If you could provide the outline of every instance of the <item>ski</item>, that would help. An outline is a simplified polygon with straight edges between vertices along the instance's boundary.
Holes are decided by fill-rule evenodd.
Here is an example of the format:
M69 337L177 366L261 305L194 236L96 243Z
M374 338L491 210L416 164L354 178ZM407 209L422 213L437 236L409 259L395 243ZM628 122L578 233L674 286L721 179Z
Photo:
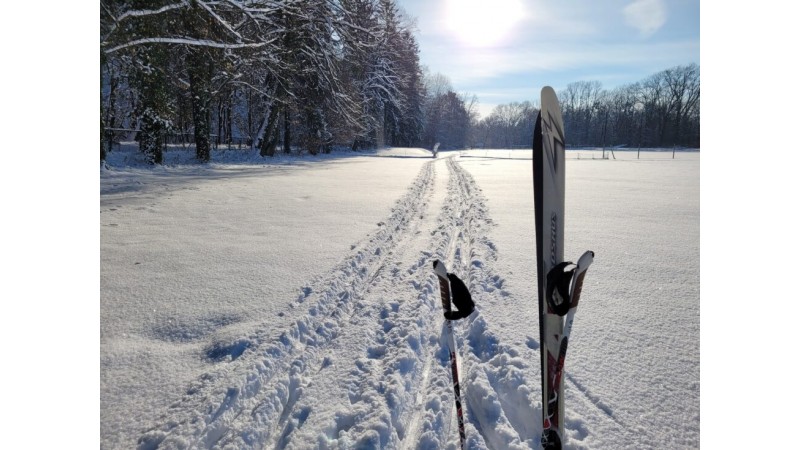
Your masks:
M536 244L542 392L542 447L547 450L560 450L564 441L564 387L562 381L564 363L568 342L586 271L593 260L594 252L586 251L576 264L564 261L565 159L565 136L562 116L555 92L549 85L541 90L541 109L535 124L533 143L533 170L536 229Z
M445 330L450 360L451 370L454 389L456 411L461 448L464 449L466 444L466 438L460 390L456 351L455 342L452 327L452 320L445 319ZM452 308L451 303L451 293L450 282L445 265L440 260L435 260L433 264L434 271L438 279L440 290L442 306L445 314L450 313Z

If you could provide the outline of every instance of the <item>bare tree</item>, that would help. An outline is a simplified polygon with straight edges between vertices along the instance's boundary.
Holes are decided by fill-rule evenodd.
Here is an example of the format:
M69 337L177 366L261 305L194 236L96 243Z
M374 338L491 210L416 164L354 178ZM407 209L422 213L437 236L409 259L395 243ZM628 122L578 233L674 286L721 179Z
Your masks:
M664 71L664 82L669 96L670 110L674 115L673 144L678 145L682 145L688 142L684 129L687 119L695 113L695 109L699 109L700 89L700 73L699 66L692 64L687 66L678 66Z
M699 146L699 98L699 66L693 65L679 66L659 72L639 82L621 86L609 91L604 89L599 81L582 81L570 83L559 94L569 145L597 145L605 147L619 145L653 146L676 145ZM512 103L497 106L490 115L475 125L476 134L485 146L504 147L530 144L532 137L524 131L534 128L526 121L532 121L536 110L530 103Z

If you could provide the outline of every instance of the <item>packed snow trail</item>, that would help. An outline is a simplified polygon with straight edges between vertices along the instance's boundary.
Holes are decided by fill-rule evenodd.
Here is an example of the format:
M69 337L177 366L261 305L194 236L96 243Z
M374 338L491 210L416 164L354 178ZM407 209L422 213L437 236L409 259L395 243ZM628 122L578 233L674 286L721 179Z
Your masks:
M486 234L493 225L479 187L453 156L425 163L416 178L379 229L326 275L303 286L295 306L308 309L291 327L275 336L268 323L252 334L219 346L219 357L236 354L228 364L194 382L179 401L154 422L154 426L138 439L138 448L354 448L456 448L458 444L447 351L442 342L443 320L438 302L438 285L429 267L432 260L441 259L466 281L476 301L476 313L454 325L460 361L468 448L537 448L538 442L537 416L539 412L535 359L524 358L495 334L491 323L479 311L499 307L509 293L503 290L503 279L490 271L496 250Z

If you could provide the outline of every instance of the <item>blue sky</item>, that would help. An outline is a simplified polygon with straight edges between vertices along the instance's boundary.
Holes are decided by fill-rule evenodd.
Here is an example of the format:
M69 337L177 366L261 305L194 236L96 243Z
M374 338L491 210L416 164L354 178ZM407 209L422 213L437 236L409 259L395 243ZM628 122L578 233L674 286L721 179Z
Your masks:
M598 80L607 89L641 80L654 73L674 66L700 62L700 0L460 0L398 0L398 4L411 16L415 18L421 63L434 73L438 72L448 76L457 92L477 95L485 117L495 105L516 101L537 100L542 86L551 85L558 91L571 82Z

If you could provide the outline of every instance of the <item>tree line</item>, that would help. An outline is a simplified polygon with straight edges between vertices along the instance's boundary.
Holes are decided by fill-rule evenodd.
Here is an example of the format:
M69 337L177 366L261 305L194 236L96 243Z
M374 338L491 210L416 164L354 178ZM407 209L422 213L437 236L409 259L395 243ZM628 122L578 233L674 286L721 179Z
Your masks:
M451 148L529 146L532 140L533 122L539 109L529 102L500 105L488 117L478 121L476 96L456 93L446 75L428 73L419 63L419 48L413 33L414 19L406 15L393 0L232 0L223 2L195 0L102 0L100 6L100 55L101 160L119 135L114 130L134 130L139 147L151 163L161 163L166 142L193 144L199 161L210 161L212 146L239 143L256 149L265 157L281 152L304 151L313 154L330 151L335 144L358 150L388 145ZM699 146L699 66L693 65L664 70L643 81L607 91L597 82L572 82L559 95L571 145L590 145Z
M160 163L167 135L179 134L195 143L198 160L209 161L212 143L228 143L240 137L266 157L297 146L313 154L328 151L334 143L347 143L355 149L385 144L412 145L421 141L425 94L417 44L412 32L412 20L402 13L393 0L247 0L216 2L196 0L101 0L101 159L108 148L107 130L135 129L140 148L153 163Z
M675 146L700 148L700 67L694 63L684 66L678 66L658 72L641 81L606 90L599 81L580 81L571 83L557 93L563 116L569 146L606 146L623 145L631 147L671 147ZM488 148L505 148L531 145L534 122L539 108L529 101L498 105L488 117L475 124L471 139L473 145Z

